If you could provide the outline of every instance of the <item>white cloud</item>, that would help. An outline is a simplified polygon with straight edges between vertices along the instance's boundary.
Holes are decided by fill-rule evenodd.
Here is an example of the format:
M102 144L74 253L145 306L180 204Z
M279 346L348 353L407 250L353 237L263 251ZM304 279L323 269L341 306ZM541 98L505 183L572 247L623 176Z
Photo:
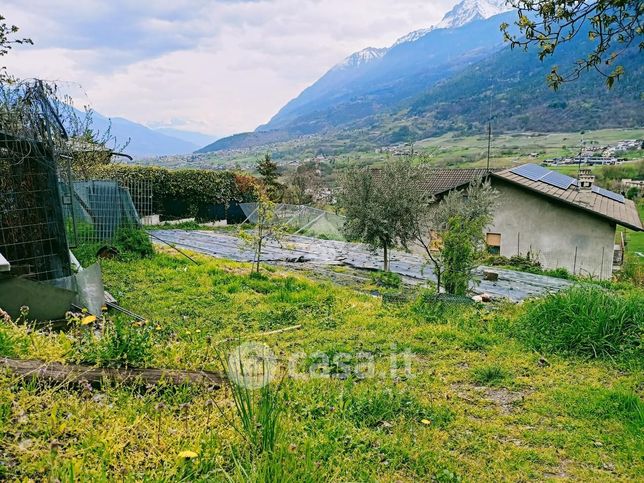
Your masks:
M6 0L2 15L21 27L21 34L32 37L36 45L17 48L3 59L11 71L18 76L63 80L82 85L89 101L97 111L110 116L119 116L150 125L180 120L183 127L221 135L250 130L267 121L279 108L350 53L368 46L385 47L410 31L437 23L455 0L246 0L115 1L81 0Z

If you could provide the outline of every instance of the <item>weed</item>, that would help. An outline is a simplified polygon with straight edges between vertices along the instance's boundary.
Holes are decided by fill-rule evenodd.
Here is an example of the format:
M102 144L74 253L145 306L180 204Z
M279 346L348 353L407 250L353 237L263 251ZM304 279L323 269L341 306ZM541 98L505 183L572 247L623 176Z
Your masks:
M396 289L400 288L402 284L401 276L393 272L376 272L371 274L371 280L374 285L385 288L392 289Z
M466 297L445 295L445 294L438 295L434 292L430 290L425 290L416 299L411 308L413 313L426 322L433 323L445 323L457 314L463 313L467 307L474 303L470 298Z
M16 352L14 344L14 340L12 334L0 327L0 356L10 357L14 356Z
M103 333L97 332L92 325L82 327L82 320L76 320L77 326L75 330L75 342L71 357L79 363L89 363L104 367L141 366L149 360L152 346L151 327L147 323L125 321L116 317L113 321L103 320L104 328Z
M135 257L142 258L148 258L154 255L154 248L146 232L140 229L130 228L120 228L115 234L113 242L114 247L119 251L119 256L123 258Z
M623 295L609 292L598 287L576 287L528 304L526 312L519 322L519 335L536 350L558 353L568 353L586 357L595 358L635 355L642 356L642 336L644 329L644 296L639 292Z
M490 346L494 344L496 341L494 337L486 334L479 334L481 333L469 335L463 342L463 347L468 350L475 351L481 351L486 349Z
M561 403L567 414L577 418L590 418L602 422L609 420L619 420L626 426L638 431L644 430L644 402L633 390L609 389L601 387L574 387L566 390L556 390L553 397Z
M15 322L10 319L7 314L0 309L0 356L9 357L15 357L26 352L29 344L24 332L18 329L18 325L28 313L24 313ZM2 318L3 313L6 317L6 320Z
M232 479L243 481L280 482L286 479L283 463L284 449L282 428L280 422L280 416L283 410L280 396L281 382L273 384L270 379L272 372L271 362L262 354L256 354L262 365L257 374L251 372L255 365L249 366L241 352L238 358L232 357L226 358L219 354L219 358L227 376L228 386L232 394L237 420L229 422L245 440L247 449L234 452L235 470ZM253 384L249 384L250 380L261 383L261 387L257 391Z
M488 365L477 368L472 371L472 379L476 384L483 385L498 385L505 381L509 376L503 368L497 365Z
M442 407L433 407L422 404L413 396L409 393L394 389L378 390L374 389L358 390L349 387L343 394L342 406L344 416L359 427L375 428L400 418L416 422L427 421L434 427L443 427L449 423L453 417L450 410Z

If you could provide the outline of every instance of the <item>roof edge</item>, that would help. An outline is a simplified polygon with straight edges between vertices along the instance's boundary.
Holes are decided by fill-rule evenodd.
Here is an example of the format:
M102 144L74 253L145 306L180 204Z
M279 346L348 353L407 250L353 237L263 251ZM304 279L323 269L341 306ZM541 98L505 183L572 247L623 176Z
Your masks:
M591 209L586 208L582 206L563 199L559 197L545 193L541 191L517 182L499 175L495 172L491 172L490 175L496 179L518 186L549 199L555 200L566 205L573 207L596 216L613 222L619 225L639 232L644 231L644 226L636 226L603 214Z

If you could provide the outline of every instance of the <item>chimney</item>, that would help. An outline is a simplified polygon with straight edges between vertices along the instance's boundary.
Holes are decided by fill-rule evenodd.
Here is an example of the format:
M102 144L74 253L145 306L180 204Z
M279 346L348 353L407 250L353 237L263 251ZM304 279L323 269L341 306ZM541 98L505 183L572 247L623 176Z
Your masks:
M579 171L579 176L578 185L580 190L585 191L590 191L592 188L595 181L595 177L592 173L591 169L583 169Z

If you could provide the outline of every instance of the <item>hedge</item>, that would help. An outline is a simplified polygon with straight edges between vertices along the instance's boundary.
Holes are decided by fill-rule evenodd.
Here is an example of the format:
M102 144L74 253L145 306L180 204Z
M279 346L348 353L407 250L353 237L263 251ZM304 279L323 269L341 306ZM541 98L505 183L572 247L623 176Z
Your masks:
M255 188L261 182L252 176L226 171L187 169L172 170L159 167L118 164L109 164L94 167L90 177L94 179L108 179L118 181L125 185L130 185L137 182L150 182L153 196L154 211L162 215L186 216L194 217L201 206L221 205L228 206L235 203L255 201ZM182 204L181 213L171 213L171 205Z

